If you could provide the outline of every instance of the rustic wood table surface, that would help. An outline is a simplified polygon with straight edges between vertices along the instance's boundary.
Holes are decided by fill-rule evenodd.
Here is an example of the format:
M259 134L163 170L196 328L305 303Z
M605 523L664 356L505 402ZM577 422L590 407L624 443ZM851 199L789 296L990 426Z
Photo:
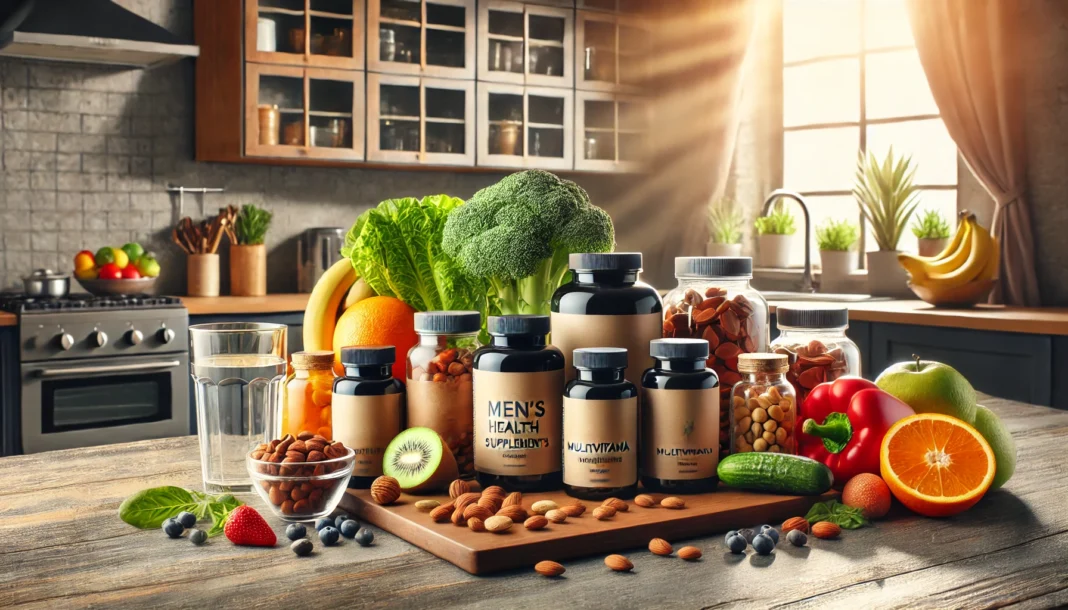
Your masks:
M473 576L380 530L372 547L362 548L348 540L330 549L317 544L314 556L299 559L283 545L283 524L268 514L258 497L244 498L267 515L281 540L275 548L240 548L219 537L202 547L166 538L160 530L140 531L118 520L117 508L123 498L143 488L169 484L198 489L201 469L193 436L0 459L0 607L206 608L473 607L494 608L614 608L738 606L747 607L976 607L999 606L1047 607L1068 604L1068 412L987 398L985 403L1003 416L1019 447L1019 465L1015 476L1003 489L990 493L972 510L948 520L913 516L897 505L889 518L867 528L845 532L839 541L813 540L808 549L781 545L770 557L729 555L719 535L687 541L703 549L705 558L695 563L655 556L640 548L627 553L636 567L632 573L610 573L599 556L568 562L565 577L550 581L527 569L483 577Z

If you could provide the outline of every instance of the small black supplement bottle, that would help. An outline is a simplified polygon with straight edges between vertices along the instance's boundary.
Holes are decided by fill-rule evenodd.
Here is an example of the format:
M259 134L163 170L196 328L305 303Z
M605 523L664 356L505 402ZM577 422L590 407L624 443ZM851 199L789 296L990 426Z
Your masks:
M573 350L588 347L619 347L628 350L630 364L623 377L636 380L643 370L653 364L648 357L649 341L662 336L663 308L661 299L656 289L638 279L642 266L642 254L638 252L625 253L578 253L568 256L573 279L556 290L551 301L552 343L563 353L567 362L565 375L568 382L575 377L575 371L571 361Z
M373 480L382 474L383 454L390 441L403 430L405 386L401 381L392 377L392 366L395 361L395 346L342 347L341 359L345 375L335 379L332 394L332 421L334 438L355 451L355 465L348 486L352 488L369 488Z
M715 490L718 483L717 471L719 452L719 411L720 407L719 380L717 374L706 366L709 350L708 342L702 339L660 339L650 342L650 353L656 364L642 375L641 458L641 481L644 488L651 491L669 493L699 493Z
M492 341L475 352L473 367L474 401L474 465L477 479L482 486L499 485L506 489L527 492L559 489L562 482L562 405L565 360L560 351L547 343L550 326L549 317L536 315L490 316L486 325Z
M631 497L636 493L638 478L638 389L623 377L628 363L628 352L621 348L584 348L574 350L573 359L577 377L567 384L564 394L564 447L563 474L564 488L569 496L590 500L601 500L611 497Z

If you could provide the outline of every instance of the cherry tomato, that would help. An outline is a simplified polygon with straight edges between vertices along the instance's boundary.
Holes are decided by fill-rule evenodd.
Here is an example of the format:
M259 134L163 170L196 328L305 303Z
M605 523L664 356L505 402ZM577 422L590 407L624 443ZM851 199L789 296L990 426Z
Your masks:
M139 279L142 277L139 271L132 265L128 265L128 266L121 270L121 277L124 279Z
M98 275L98 279L122 279L122 270L115 263L111 262L101 266Z

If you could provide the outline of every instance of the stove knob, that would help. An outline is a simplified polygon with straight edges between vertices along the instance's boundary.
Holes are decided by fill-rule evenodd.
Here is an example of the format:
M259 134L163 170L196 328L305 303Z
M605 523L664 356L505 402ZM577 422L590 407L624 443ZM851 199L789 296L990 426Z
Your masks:
M108 338L107 334L103 331L95 331L89 335L89 340L90 346L99 348L103 347L107 344Z
M126 339L130 345L138 345L142 343L143 339L143 335L141 331L134 329L132 329L126 333Z
M175 330L168 328L163 328L158 331L157 335L160 342L164 344L170 343L175 337Z
M74 339L71 334L64 332L56 336L56 341L59 346L62 350L67 351L73 347L74 343Z

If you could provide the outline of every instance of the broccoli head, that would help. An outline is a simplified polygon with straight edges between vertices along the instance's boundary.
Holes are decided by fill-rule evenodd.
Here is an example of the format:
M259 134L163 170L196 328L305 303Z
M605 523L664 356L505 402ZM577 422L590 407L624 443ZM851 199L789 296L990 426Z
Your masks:
M608 252L614 248L614 229L610 218L605 211L591 204L587 193L575 183L542 170L530 170L509 175L497 183L481 190L449 215L444 228L442 242L443 249L469 274L489 281L494 290L496 303L502 313L548 313L551 296L567 275L569 254L580 252Z

